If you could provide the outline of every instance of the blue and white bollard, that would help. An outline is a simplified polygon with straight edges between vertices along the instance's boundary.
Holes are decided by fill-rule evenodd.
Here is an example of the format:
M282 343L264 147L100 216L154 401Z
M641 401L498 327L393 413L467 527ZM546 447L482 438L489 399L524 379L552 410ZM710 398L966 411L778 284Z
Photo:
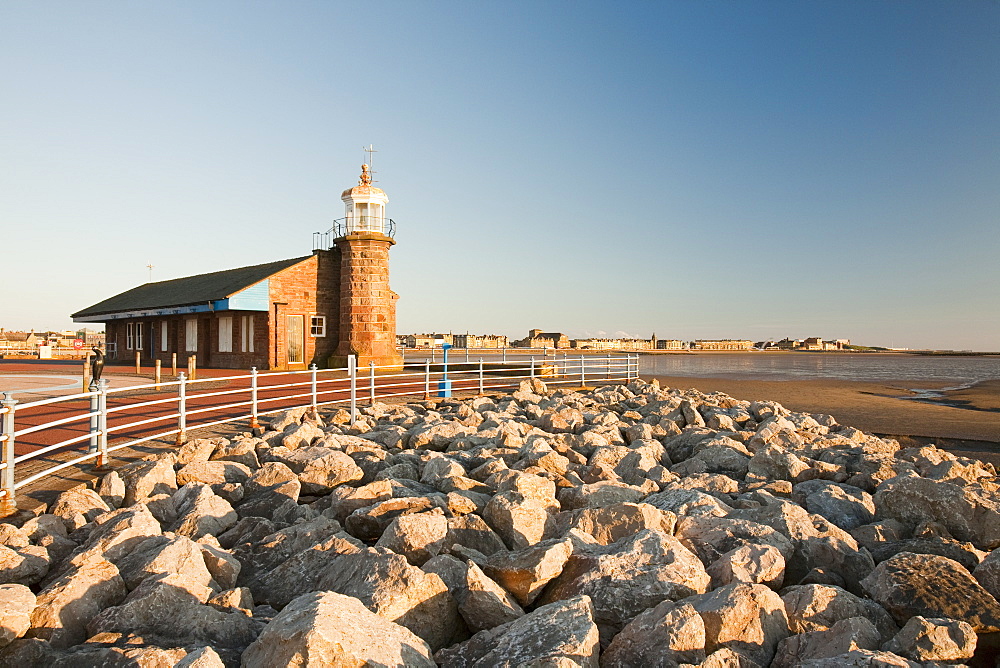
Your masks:
M448 378L448 351L453 345L444 342L442 345L443 353L443 373L441 381L438 384L438 397L447 398L452 396L452 382Z

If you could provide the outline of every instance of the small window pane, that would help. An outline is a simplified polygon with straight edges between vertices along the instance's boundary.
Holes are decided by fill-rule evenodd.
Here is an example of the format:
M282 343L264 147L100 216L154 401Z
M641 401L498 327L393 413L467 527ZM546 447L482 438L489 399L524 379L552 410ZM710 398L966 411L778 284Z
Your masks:
M311 335L314 337L325 337L326 322L325 316L311 316Z

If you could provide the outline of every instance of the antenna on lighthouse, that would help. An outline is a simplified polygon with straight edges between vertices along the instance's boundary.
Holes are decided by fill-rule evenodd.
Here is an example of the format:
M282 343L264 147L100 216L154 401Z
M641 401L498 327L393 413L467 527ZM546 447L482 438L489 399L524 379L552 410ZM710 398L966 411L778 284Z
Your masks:
M362 147L363 152L367 153L368 155L367 163L369 167L369 171L372 176L372 182L375 182L374 176L375 172L373 168L373 153L378 151L373 148L373 144L371 144L367 147Z

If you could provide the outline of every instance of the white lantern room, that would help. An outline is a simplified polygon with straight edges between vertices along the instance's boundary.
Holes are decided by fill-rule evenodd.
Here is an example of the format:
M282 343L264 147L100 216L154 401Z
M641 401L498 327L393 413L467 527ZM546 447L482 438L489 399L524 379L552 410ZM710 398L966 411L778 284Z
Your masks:
M388 199L384 191L371 185L371 175L368 164L363 164L361 174L358 185L343 192L342 200L345 204L345 234L368 233L389 234L386 226L388 220L385 215L385 209Z

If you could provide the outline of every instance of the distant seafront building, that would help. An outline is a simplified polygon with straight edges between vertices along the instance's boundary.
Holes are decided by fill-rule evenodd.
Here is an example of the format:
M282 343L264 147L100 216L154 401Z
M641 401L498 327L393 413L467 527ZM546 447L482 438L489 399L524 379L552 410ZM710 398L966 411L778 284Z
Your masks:
M509 347L509 341L507 336L491 334L481 335L466 333L461 334L445 333L424 333L418 334L400 335L397 339L400 346L411 348L431 348L446 343L457 348L486 348L497 349Z
M394 223L384 215L388 198L382 190L372 185L368 164L364 164L358 185L344 191L345 217L336 221L328 232L314 235L313 254L286 260L141 285L72 314L75 322L105 322L109 356L130 360L138 353L142 362L169 361L174 353L180 360L194 354L199 366L224 368L301 369L311 365L345 367L349 355L357 355L359 364L396 365L402 362L396 347L396 294L389 287L389 249L394 243Z
M480 335L467 333L463 334L455 334L453 338L453 345L457 348L485 348L496 349L509 347L509 340L507 336L494 334Z
M848 350L852 342L848 339L824 340L818 337L810 337L805 339L798 339L794 340L786 338L779 341L765 341L756 343L755 347L764 350L785 350L808 351L823 351Z
M750 350L753 346L753 342L748 340L733 340L728 339L724 340L696 340L692 342L691 349L696 350Z

